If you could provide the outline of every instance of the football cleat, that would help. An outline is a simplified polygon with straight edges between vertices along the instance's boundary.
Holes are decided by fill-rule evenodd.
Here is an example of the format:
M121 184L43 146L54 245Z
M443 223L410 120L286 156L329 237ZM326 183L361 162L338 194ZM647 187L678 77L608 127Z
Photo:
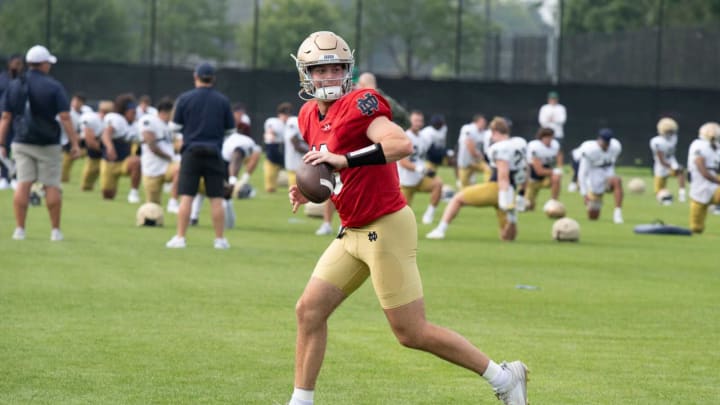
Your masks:
M528 379L527 375L529 372L525 364L520 361L514 361L509 363L503 362L500 366L511 373L511 380L503 387L495 390L496 396L500 400L506 405L528 405L527 390L527 383Z
M58 229L52 229L50 239L52 241L62 241L64 238L62 232Z
M423 215L422 219L422 223L426 225L432 224L433 223L434 217L433 213L427 212Z
M13 233L12 238L12 239L17 240L24 240L25 238L25 230L22 228L18 228L20 227L16 228L15 229Z
M625 221L623 221L622 212L620 208L615 208L613 215L613 222L616 224L621 224Z
M444 239L445 237L445 232L442 231L438 228L433 229L430 233L426 234L426 238L429 239Z
M321 236L329 235L333 234L333 230L331 226L327 223L323 223L317 230L315 233L316 235Z
M214 248L217 249L229 249L230 247L229 243L226 238L216 238L214 241Z
M135 204L140 202L140 198L139 193L138 191L133 189L134 190L130 190L130 191L127 198L129 203Z
M171 240L166 243L166 247L169 248L185 248L186 246L186 242L184 237L180 237L176 235Z
M179 210L179 205L177 200L175 199L170 199L168 202L166 210L169 213L177 214Z

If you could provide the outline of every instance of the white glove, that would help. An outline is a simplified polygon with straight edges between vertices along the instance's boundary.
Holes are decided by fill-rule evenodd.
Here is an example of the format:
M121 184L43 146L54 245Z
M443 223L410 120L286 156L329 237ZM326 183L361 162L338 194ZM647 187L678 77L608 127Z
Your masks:
M248 183L250 179L250 175L246 172L244 173L243 173L239 181L240 181L241 184L246 184Z
M559 167L557 167L552 170L552 174L555 175L562 176L563 174L563 169Z
M424 174L425 172L425 168L424 163L420 162L419 162L415 164L415 172L419 174Z
M234 185L236 184L238 179L237 178L236 176L230 176L228 180L228 182L230 185Z

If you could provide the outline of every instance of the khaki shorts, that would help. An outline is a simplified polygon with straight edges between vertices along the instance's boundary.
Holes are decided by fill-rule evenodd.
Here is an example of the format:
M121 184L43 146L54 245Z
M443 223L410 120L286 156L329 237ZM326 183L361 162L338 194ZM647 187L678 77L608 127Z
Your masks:
M92 190L100 172L101 158L95 158L87 157L85 163L83 170L81 182L81 189L85 191Z
M163 188L164 184L172 181L173 173L178 170L179 164L174 162L169 164L164 174L157 176L143 176L142 179L147 202L154 202L161 205Z
M434 184L434 178L432 178L425 176L417 185L413 186L401 186L401 191L406 200L408 205L411 205L415 192L432 192Z
M12 153L16 163L17 177L17 182L39 182L46 186L56 187L60 186L62 167L62 154L60 145L37 145L18 143L11 143Z
M542 188L550 188L552 180L551 181L551 176L547 176L538 181L534 179L529 181L527 185L526 191L525 198L529 201L534 205L536 201L537 196L539 192Z
M482 161L470 165L466 167L458 168L458 177L460 181L462 188L472 185L470 180L473 174L477 172L483 172L483 179L485 182L489 181L492 173L492 169L488 166L486 162Z
M100 164L100 180L101 190L116 190L117 188L119 177L129 175L128 164L129 157L121 161L115 161L111 162L103 159Z
M406 206L397 212L384 216L370 224L359 228L347 228L342 238L334 240L321 256L313 272L313 276L328 282L342 290L345 294L350 295L370 276L377 296L383 309L397 308L423 297L422 283L416 261L417 247L417 230L415 217L411 209Z
M271 162L265 158L264 163L264 181L265 191L269 191L268 192L277 190L278 186L278 175L282 168L281 166Z
M465 204L478 207L495 207L499 228L502 229L507 225L507 213L499 208L498 203L498 197L499 187L497 182L488 182L486 183L478 184L467 187L461 190L459 194Z
M691 231L696 233L700 233L704 232L707 213L708 208L710 204L720 204L720 188L717 188L711 200L707 204L703 204L691 199L690 200L689 222Z

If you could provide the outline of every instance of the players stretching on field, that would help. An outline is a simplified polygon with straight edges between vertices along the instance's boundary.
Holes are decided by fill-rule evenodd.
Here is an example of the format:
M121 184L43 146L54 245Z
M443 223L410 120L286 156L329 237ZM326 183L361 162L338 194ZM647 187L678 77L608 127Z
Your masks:
M411 126L405 133L412 142L413 153L409 156L397 161L401 190L408 204L411 205L415 192L429 192L431 195L429 204L422 218L423 224L430 224L433 222L435 210L440 200L443 186L442 182L436 174L435 170L428 167L425 160L426 154L430 146L425 139L420 136L420 131L424 124L424 118L422 112L416 110L411 112L410 119Z
M690 146L688 156L688 168L690 176L690 227L692 232L700 233L704 231L707 212L709 204L720 204L720 179L717 174L720 167L720 124L713 122L705 123L700 129L698 139L694 140Z
M614 195L615 207L612 220L617 224L623 223L622 211L623 193L621 178L614 171L615 164L622 150L621 143L614 138L613 131L608 128L604 128L599 131L598 139L584 142L578 150L579 159L578 176L578 184L580 193L584 199L589 219L595 220L599 218L602 205L603 194L611 191Z
M81 118L83 114L93 111L91 107L85 105L86 98L84 94L80 93L74 93L70 102L70 115L72 124L77 134L81 134ZM61 139L63 155L61 179L63 183L69 182L73 163L76 159L71 156L70 149L70 145L67 135L63 128L61 136ZM81 148L85 147L81 136Z
M162 206L162 197L163 187L166 182L171 182L175 184L174 191L176 193L179 170L179 164L175 161L173 134L168 124L170 120L173 107L173 100L165 98L158 103L156 114L147 113L140 118L140 133L142 137L142 151L141 155L142 177L146 202L152 202ZM177 200L177 193L171 197Z
M483 172L485 182L490 178L492 171L485 159L484 152L484 143L485 137L489 137L490 133L486 129L487 122L485 116L481 114L476 114L471 123L466 124L462 127L458 138L457 155L458 179L460 187L464 188L472 184L472 176L477 172Z
M133 95L125 94L117 97L115 101L115 112L106 114L103 120L104 128L102 135L103 153L100 170L102 195L104 199L114 199L117 192L119 176L131 176L131 189L128 195L128 203L139 203L140 199L138 189L141 178L141 166L139 157L131 155L131 144L130 140L137 136L134 126L136 107Z
M676 121L670 118L663 118L658 121L657 126L658 135L652 138L650 142L650 147L653 154L654 162L653 168L654 178L654 191L657 196L659 191L666 188L667 178L674 175L677 179L679 188L678 193L678 201L682 202L686 201L685 180L685 174L683 169L678 163L675 157L675 153L677 145L678 135L677 137L678 127Z
M421 280L416 262L417 240L417 227L414 216L401 194L395 162L412 154L412 144L401 128L392 122L389 105L376 91L369 89L351 91L353 53L343 39L330 32L322 31L311 34L299 47L296 60L304 95L311 99L302 108L299 115L300 130L311 149L304 157L305 163L316 164L326 162L337 170L342 187L331 198L337 208L344 229L331 243L316 265L314 272L296 306L298 326L295 366L295 386L290 405L313 405L314 390L327 345L328 319L337 307L370 276L388 322L399 342L407 347L425 351L482 375L506 404L526 404L526 366L520 361L498 365L459 334L426 321ZM308 201L294 185L288 191L294 211Z
M506 241L511 241L515 239L517 234L517 213L515 207L515 189L526 181L526 153L527 144L525 140L519 137L510 138L510 130L506 120L496 116L490 123L492 145L488 151L492 175L488 182L467 187L455 194L445 209L441 222L435 229L425 236L429 239L443 239L450 224L455 218L463 206L467 205L479 207L495 207L500 231L500 239Z
M560 155L560 144L554 137L554 133L553 129L547 128L541 128L536 135L536 139L528 143L527 158L530 169L530 174L525 195L527 203L526 210L531 211L535 208L538 193L541 188L551 188L551 201L557 201L559 195L561 184L562 170L561 163L558 158Z
M81 190L86 191L92 191L100 173L100 169L102 157L102 144L100 139L104 130L104 126L103 122L105 115L112 112L114 108L114 102L107 100L99 101L98 112L90 111L82 114L81 119L81 135L85 143L87 149L87 153L81 179Z
M265 150L266 154L264 164L264 181L265 191L271 193L277 191L278 176L284 165L284 155L282 149L284 143L283 138L285 131L285 125L292 112L292 104L285 102L277 105L277 116L268 118L264 124L264 134Z
M303 139L298 127L297 116L292 116L288 118L285 126L284 139L284 159L285 167L288 177L288 185L291 186L296 184L296 171L302 162L302 157L309 150L307 144Z
M256 144L252 138L236 131L224 139L221 152L227 174L226 178L227 182L232 188L232 192L226 194L223 202L223 206L225 211L225 228L230 229L234 227L236 217L232 202L232 198L251 198L255 193L250 183L250 177L254 172L260 158L261 152L260 146ZM193 200L190 219L192 224L197 224L204 199L203 193L198 193ZM243 165L246 171L238 178Z

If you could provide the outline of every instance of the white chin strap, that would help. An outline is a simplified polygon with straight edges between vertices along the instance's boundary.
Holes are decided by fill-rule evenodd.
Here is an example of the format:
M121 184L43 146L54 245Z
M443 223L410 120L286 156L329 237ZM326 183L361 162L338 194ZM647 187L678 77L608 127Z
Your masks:
M337 100L343 95L342 86L325 86L327 87L317 88L315 91L314 97L318 99L325 100Z

